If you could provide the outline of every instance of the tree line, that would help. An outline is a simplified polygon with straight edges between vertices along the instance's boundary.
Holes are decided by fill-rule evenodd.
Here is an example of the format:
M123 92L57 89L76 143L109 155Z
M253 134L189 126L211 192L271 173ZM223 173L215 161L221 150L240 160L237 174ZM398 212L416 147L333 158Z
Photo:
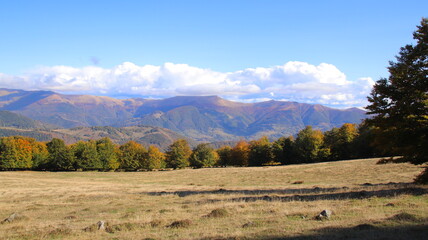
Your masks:
M39 142L32 138L19 136L13 136L0 138L0 170L27 170L25 169L56 171L96 170L105 171L122 170L129 171L192 167L197 168L219 166L254 166L277 165L308 163L377 156L381 153L376 150L372 141L374 130L366 125L344 124L339 128L335 128L324 133L309 126L299 132L296 137L283 137L271 142L267 137L249 141L241 140L232 147L226 146L214 150L208 143L202 143L192 149L186 140L180 139L172 143L165 152L160 151L156 146L145 147L133 140L121 145L114 144L108 137L97 140L80 141L67 146L63 140L55 138L48 142Z

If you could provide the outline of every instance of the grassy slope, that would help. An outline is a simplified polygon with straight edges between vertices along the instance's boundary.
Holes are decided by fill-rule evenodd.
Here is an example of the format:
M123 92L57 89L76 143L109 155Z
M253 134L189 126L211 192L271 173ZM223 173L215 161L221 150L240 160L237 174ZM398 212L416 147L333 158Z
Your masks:
M398 164L376 165L376 159L360 160L274 167L242 168L191 169L160 172L101 173L95 172L0 172L0 221L13 212L24 214L24 219L0 225L0 239L144 239L148 238L157 239L310 239L314 237L322 239L348 238L367 239L422 239L427 234L428 202L427 187L408 185L420 171L420 167L408 164ZM104 219L115 229L114 233L100 232L86 232L81 230ZM331 220L319 221L311 219L324 209L330 209L335 212ZM186 228L168 228L173 221L189 219L193 222ZM226 210L229 214L224 217L203 217L218 208ZM337 196L348 197L337 201ZM306 200L289 200L294 197ZM292 184L301 180L303 184ZM359 224L370 224L358 228ZM392 182L404 184L386 184Z

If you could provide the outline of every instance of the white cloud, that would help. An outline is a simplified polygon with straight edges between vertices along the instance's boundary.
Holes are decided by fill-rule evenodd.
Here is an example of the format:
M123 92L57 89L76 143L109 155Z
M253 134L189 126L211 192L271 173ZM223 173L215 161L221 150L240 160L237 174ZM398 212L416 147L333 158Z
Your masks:
M343 107L362 106L366 105L366 98L375 82L370 78L361 78L353 81L346 78L345 74L331 64L323 63L317 66L307 63L293 61L283 65L266 68L250 68L234 72L223 73L182 64L166 63L160 66L147 65L139 66L129 62L125 62L110 69L93 66L78 68L63 66L41 67L20 76L15 76L0 74L0 87L7 88L15 88L29 90L50 90L64 93L87 94L115 96L163 97L179 95L219 95L229 99L247 101L273 99L277 100L284 99L301 102L319 103L331 106Z

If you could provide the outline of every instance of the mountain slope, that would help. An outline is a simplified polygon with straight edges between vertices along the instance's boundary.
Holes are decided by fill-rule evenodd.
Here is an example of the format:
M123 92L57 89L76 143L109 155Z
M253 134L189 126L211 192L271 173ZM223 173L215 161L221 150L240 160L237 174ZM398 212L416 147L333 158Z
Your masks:
M295 134L306 126L311 124L314 128L325 130L340 126L344 123L358 123L365 118L365 112L357 108L342 110L330 108L320 105L315 105L292 102L272 101L256 103L238 103L211 96L212 97L178 97L147 102L136 111L134 118L120 123L121 126L128 126L138 124L143 124L168 128L200 141L233 140L239 139L239 136L252 139L266 136L276 138Z
M51 124L46 124L15 113L8 111L0 111L0 127L16 128L21 129L50 129L55 128L57 127Z
M7 110L15 112L34 119L68 128L82 126L102 126L111 125L119 121L122 121L132 117L135 111L144 101L143 99L133 99L121 100L108 97L93 96L87 95L65 95L52 92L38 91L32 91L14 90L0 89L0 110Z
M242 103L229 101L216 96L194 97L181 96L158 100L142 99L117 99L106 97L83 95L65 95L52 92L40 91L31 92L19 90L0 89L0 110L9 110L37 120L59 125L65 128L99 126L110 126L125 127L139 125L145 125L166 128L198 141L219 141L258 138L265 135L274 138L295 134L307 125L311 125L315 128L325 130L340 126L344 123L358 123L366 117L364 111L356 108L341 110L318 105L280 101L271 101L255 103Z

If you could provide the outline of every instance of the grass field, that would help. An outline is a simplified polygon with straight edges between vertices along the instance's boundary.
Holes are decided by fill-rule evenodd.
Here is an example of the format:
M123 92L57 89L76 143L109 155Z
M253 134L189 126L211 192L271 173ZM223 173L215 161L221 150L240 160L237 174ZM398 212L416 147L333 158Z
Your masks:
M425 239L428 234L428 186L410 184L415 176L422 171L421 167L403 163L376 165L377 159L358 160L312 164L269 167L189 169L172 171L134 172L0 172L0 222L16 212L18 217L13 221L0 224L0 239L212 239ZM325 209L333 211L331 219L319 220L313 218ZM105 221L106 230L98 230L96 224L100 221Z

